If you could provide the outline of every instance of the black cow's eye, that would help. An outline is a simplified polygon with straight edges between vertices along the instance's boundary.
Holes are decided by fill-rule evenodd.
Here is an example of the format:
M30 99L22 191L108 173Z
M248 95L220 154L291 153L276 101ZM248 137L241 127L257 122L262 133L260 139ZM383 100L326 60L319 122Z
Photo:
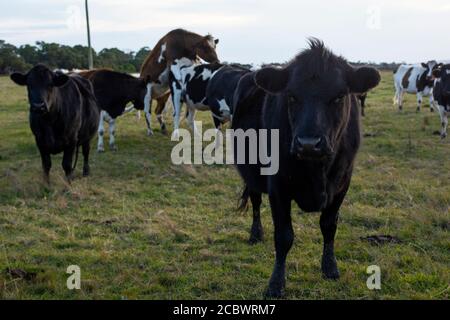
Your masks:
M337 105L342 104L346 95L344 94L342 94L340 95L332 101L332 103Z
M293 105L298 103L298 99L293 95L289 95L288 97L288 101L289 105Z

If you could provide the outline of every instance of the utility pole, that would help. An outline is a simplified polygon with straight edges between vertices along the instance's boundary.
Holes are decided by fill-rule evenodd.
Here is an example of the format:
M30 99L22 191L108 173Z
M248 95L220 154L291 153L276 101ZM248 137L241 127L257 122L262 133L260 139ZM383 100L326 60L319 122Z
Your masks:
M91 44L90 27L89 19L88 0L85 0L85 8L86 14L87 28L88 46L88 53L89 69L93 69L93 56Z

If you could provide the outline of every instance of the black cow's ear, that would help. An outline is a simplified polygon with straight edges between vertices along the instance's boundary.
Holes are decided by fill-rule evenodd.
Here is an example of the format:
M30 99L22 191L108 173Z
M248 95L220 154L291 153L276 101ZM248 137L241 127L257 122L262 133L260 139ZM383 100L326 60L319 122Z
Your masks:
M67 75L60 73L58 73L54 75L53 80L53 84L55 87L59 87L63 86L69 81L69 77Z
M425 63L421 63L422 67L427 68L428 68L428 65Z
M374 68L368 67L361 67L351 72L349 83L350 91L353 93L364 93L377 86L381 80L380 72Z
M286 88L289 78L289 72L285 69L281 69L272 67L268 67L257 71L254 77L254 80L257 85L264 90L269 93L275 94L281 92Z
M26 74L18 73L14 73L10 75L10 79L18 85L23 86L27 85L27 76Z
M219 44L219 39L215 39L215 43L216 45Z

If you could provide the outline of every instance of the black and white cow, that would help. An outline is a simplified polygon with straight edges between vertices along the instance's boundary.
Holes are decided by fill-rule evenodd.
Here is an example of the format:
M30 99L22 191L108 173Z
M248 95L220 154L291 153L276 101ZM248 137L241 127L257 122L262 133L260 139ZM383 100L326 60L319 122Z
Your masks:
M434 90L433 88L434 102L436 107L439 111L440 116L441 120L441 138L443 139L447 137L448 117L450 113L450 63L445 65L441 66L433 71L433 76L435 77Z
M185 58L175 60L170 69L169 79L170 87L174 109L174 129L173 136L176 140L179 135L179 129L181 113L181 106L184 101L187 107L187 122L196 135L198 131L195 125L195 115L197 110L209 112L210 108L207 102L206 91L209 81L215 72L223 66L220 64L196 64L198 62Z
M71 182L76 163L73 166L73 157L78 155L78 149L81 145L84 158L83 175L88 176L90 172L89 162L90 142L97 130L100 110L98 108L91 83L78 75L68 76L62 73L54 73L47 67L43 65L36 65L27 74L13 73L11 78L16 84L27 87L30 110L29 120L31 129L35 137L36 143L41 155L45 181L49 183L49 174L51 167L51 154L57 154L63 152L62 166L65 172L67 180Z
M178 136L179 125L181 109L181 102L185 102L188 108L188 122L194 132L197 132L194 121L196 110L204 111L211 110L216 129L220 130L221 125L231 119L232 114L233 96L238 83L242 76L250 71L243 68L230 65L225 65L216 63L212 64L197 64L191 60L184 58L175 61L171 68L170 76L171 90L174 108L174 137Z
M403 99L405 93L413 94L417 94L417 111L419 112L421 109L423 98L425 96L429 96L430 100L430 111L433 112L433 98L432 91L433 87L432 70L439 64L435 61L428 61L430 62L419 64L402 64L394 73L394 83L396 92L394 99L394 105L399 105L399 110L403 110Z
M225 65L216 72L210 80L207 89L206 94L208 103L214 116L214 120L216 128L220 128L221 124L231 120L232 119L233 111L232 107L234 102L234 94L240 80L243 76L251 71L242 67L231 65Z

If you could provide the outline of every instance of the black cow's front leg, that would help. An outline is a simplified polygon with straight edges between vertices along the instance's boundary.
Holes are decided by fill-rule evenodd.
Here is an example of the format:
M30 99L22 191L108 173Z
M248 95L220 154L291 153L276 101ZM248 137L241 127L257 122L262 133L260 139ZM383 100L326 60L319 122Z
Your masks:
M72 182L71 181L73 177L73 157L75 150L75 145L74 145L65 149L63 155L62 166L65 172L66 178L68 182Z
M323 210L320 219L320 226L324 241L323 253L322 258L321 268L323 274L326 279L338 279L340 276L334 252L334 241L337 228L339 212L340 207L344 199L348 189L348 184L343 192L337 195L330 206Z
M286 196L287 192L278 192L280 193L269 195L274 225L274 232L276 255L276 259L274 269L269 283L269 287L266 293L266 297L271 298L279 298L283 296L285 287L285 267L287 255L293 243L294 236L291 219L291 200Z
M41 157L43 172L43 177L46 184L49 184L50 182L49 174L51 169L51 157L49 153L44 151L45 150L40 149L40 153Z
M83 176L86 177L90 175L89 157L90 151L90 142L87 142L82 145L82 150L84 162L83 167Z
M329 211L325 210L322 214L320 220L320 225L322 233L324 239L324 243L321 268L323 274L325 278L330 279L337 279L340 277L334 252L334 241L335 235L337 228L338 212L334 212L334 210Z
M255 244L263 241L264 237L263 229L261 221L260 213L260 209L262 201L262 195L259 193L252 193L254 192L250 193L250 198L252 203L253 215L253 220L249 242L251 244Z

